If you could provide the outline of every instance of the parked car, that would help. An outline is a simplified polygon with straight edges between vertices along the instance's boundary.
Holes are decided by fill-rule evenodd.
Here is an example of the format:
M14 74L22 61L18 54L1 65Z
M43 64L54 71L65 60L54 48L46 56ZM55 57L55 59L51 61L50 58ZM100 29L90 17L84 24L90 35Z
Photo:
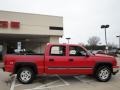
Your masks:
M109 50L108 55L113 56L115 56L116 58L117 54L117 49L111 49L113 50Z
M98 54L106 54L105 51L101 50L99 50L95 53Z
M116 52L116 54L120 54L120 49L117 49Z
M13 74L17 74L17 79L22 83L26 84L31 83L34 79L36 75L41 75L48 74L46 75L55 74L67 74L69 75L78 74L93 75L98 81L105 82L110 80L113 73L114 76L119 70L119 66L117 66L117 62L115 58L116 57L106 55L94 54L88 52L83 46L72 44L47 44L46 48L45 49L45 53L41 55L18 55L8 54L4 56L4 66L3 70L7 72L11 72Z

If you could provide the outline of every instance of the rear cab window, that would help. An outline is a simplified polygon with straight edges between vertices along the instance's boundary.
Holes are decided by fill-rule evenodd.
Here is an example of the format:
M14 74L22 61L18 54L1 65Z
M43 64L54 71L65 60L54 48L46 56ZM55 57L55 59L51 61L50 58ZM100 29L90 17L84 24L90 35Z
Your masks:
M65 56L66 54L66 46L58 45L53 45L55 46L51 46L50 53L51 56Z

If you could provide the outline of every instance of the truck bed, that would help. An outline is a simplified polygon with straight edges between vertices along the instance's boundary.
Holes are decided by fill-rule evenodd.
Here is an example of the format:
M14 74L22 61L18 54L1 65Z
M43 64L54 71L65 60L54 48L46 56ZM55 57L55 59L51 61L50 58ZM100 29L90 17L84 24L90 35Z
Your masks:
M4 60L5 70L9 72L14 72L14 68L15 64L21 63L21 62L25 64L25 63L29 64L28 63L36 65L37 69L39 73L43 73L44 71L44 54L41 54L37 55L39 54L35 55L31 54L33 55L22 54L24 55L20 54L19 55L17 54L8 54L4 56Z

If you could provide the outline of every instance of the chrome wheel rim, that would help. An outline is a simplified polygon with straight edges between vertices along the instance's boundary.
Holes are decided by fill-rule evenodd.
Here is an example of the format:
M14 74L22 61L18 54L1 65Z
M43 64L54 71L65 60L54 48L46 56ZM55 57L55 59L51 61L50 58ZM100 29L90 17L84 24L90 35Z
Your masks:
M31 78L31 72L27 70L23 70L25 71L22 71L20 75L20 79L24 82L28 82Z
M103 68L105 69L100 70L99 74L99 78L102 80L105 80L109 77L110 73L108 69L107 68Z

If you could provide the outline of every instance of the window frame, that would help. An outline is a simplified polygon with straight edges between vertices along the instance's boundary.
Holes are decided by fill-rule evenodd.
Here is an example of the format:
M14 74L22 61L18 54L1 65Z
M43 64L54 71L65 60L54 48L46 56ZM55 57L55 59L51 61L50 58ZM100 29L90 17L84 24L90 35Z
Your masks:
M49 56L67 56L66 55L66 50L67 50L65 45L53 45L50 47ZM51 54L52 47L56 47L54 46L58 47L56 46L61 47L65 47L65 53L63 55L61 54Z
M68 55L70 56L83 57L85 57L87 54L87 51L83 48L80 46L69 46L68 52L69 50ZM86 55L80 55L82 56L78 55L70 55L70 47L78 47L84 50L86 54Z

